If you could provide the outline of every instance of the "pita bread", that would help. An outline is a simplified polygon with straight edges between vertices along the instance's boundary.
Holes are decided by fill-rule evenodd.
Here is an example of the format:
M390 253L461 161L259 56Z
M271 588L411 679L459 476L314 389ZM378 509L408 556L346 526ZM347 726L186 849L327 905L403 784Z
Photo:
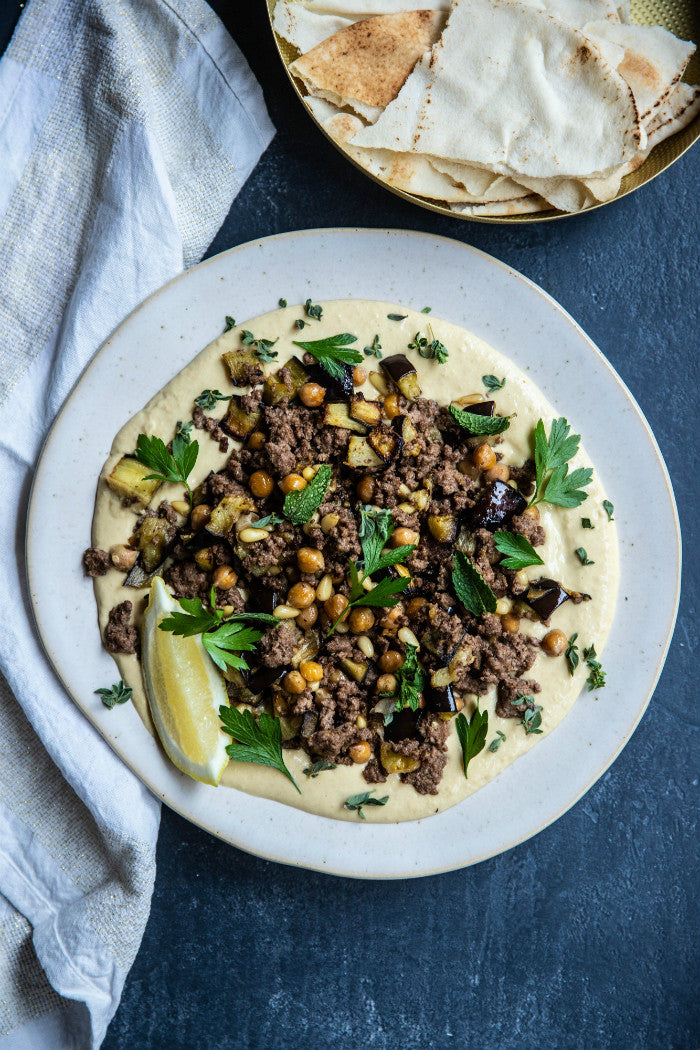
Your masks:
M479 168L473 165L447 161L443 159L429 156L430 164L441 172L448 175L456 182L464 186L474 199L482 202L504 200L508 200L522 196L522 186L506 176L498 175L484 168Z
M396 96L417 62L439 37L444 19L440 12L424 9L388 15L381 15L355 22L322 42L290 65L290 72L301 80L309 93L326 99L340 106L348 106L369 121L375 120L388 103Z
M459 206L453 206L452 210L464 215L475 217L513 216L549 210L550 205L540 197L533 195L527 195L510 201L494 202L489 202L481 204L470 204Z
M605 176L636 153L643 135L630 87L579 31L516 0L455 0L448 22L427 66L419 62L395 100L389 104L375 124L358 132L354 145L424 153L454 161L474 163L517 179L520 174L536 178Z
M302 53L312 49L325 39L352 24L352 19L312 12L305 3L286 0L279 0L274 9L273 28L278 35Z

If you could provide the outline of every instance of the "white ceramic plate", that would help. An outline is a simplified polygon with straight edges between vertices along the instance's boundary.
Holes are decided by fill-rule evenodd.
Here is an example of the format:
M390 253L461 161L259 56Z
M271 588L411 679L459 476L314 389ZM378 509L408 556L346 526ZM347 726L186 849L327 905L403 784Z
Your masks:
M226 841L265 858L342 875L376 878L410 877L459 868L492 856L537 833L567 810L600 777L625 744L644 711L660 673L674 626L680 584L680 536L672 488L654 437L633 398L604 357L571 318L544 291L493 258L456 241L407 231L332 229L283 234L242 245L195 267L157 292L126 319L94 357L53 426L37 467L30 504L27 542L29 586L42 643L69 693L124 761L174 810ZM364 825L318 817L230 789L203 786L177 772L129 705L108 711L94 694L96 687L115 680L115 664L101 646L91 582L82 575L80 555L89 542L96 481L117 429L221 331L224 316L252 317L275 307L281 295L291 303L356 297L431 307L436 315L467 328L507 355L526 371L581 437L614 503L621 542L621 583L617 617L605 653L608 687L598 694L584 693L560 727L481 791L440 815L412 823ZM65 499L65 479L70 477L70 500Z

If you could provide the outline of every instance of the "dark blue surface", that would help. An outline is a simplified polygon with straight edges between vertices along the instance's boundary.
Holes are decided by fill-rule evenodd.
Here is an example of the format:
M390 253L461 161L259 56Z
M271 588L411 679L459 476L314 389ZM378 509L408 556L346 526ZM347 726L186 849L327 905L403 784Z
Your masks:
M261 0L232 14L222 2L216 6L262 82L278 135L232 209L210 253L274 232L321 226L390 226L435 232L473 244L518 269L550 292L596 341L634 393L655 432L674 482L684 537L685 575L680 616L663 675L642 723L618 760L576 807L533 840L471 869L412 882L355 882L292 869L254 859L212 838L164 808L151 917L104 1050L302 1050L441 1050L451 1046L473 1050L694 1050L700 1043L698 916L698 587L700 271L700 148L695 148L664 175L630 197L589 215L551 224L501 227L452 221L408 205L360 175L322 138L293 95L272 45Z

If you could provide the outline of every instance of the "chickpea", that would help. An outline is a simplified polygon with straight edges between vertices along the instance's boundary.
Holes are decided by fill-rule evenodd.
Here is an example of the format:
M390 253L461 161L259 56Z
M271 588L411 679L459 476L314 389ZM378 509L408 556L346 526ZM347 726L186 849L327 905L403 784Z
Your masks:
M317 621L318 615L318 608L316 604L312 604L301 610L295 620L296 625L303 630L310 628Z
M230 565L221 565L215 571L213 577L213 583L216 588L222 590L227 590L236 585L238 579L238 575Z
M336 593L326 600L324 604L324 609L331 621L334 623L345 613L349 603L348 598L342 594Z
M285 477L279 482L279 486L283 493L287 494L292 491L299 491L305 488L307 484L306 480L298 473L291 473Z
M390 545L394 548L405 545L414 545L418 543L419 537L419 533L415 530L404 527L400 527L395 529L390 539Z
M397 394L391 394L383 399L383 411L385 416L389 419L393 419L401 413Z
M322 665L316 661L307 660L301 662L299 666L299 670L305 681L310 683L322 681L324 673Z
M252 494L257 498L264 499L272 494L274 487L274 482L270 474L265 471L260 470L253 473L250 478L249 485Z
M317 468L313 466L309 465L304 467L301 473L303 478L308 482L312 480L315 476L317 472Z
M193 531L197 531L208 523L212 512L211 507L206 504L201 504L194 507L191 514L191 524Z
M214 566L213 552L212 552L211 548L203 548L194 553L194 560L199 568L204 571L211 571Z
M504 630L510 633L518 633L520 622L519 618L511 613L507 613L501 617L501 622Z
M522 512L524 516L526 516L538 522L540 518L540 512L538 506L529 506Z
M297 563L300 571L307 573L312 573L323 572L325 567L325 562L323 553L315 548L303 547L297 551Z
M324 387L315 382L307 382L299 389L299 397L303 404L308 407L317 407L321 405L325 397L326 391Z
M117 569L124 571L128 571L132 568L138 557L138 551L130 548L122 544L112 547L110 554L112 563Z
M352 745L348 749L348 753L354 763L363 764L367 762L371 755L371 746L366 740Z
M365 369L360 366L355 366L353 370L353 384L356 386L362 386L366 382L367 378L367 373Z
M367 719L362 715L358 715L356 718L355 723L357 727L363 729L367 727Z
M416 597L409 600L406 606L406 614L412 619L416 617L421 609L428 603L424 597Z
M376 691L378 694L385 693L393 694L396 690L397 686L397 680L395 674L383 674L377 679L376 686Z
M316 595L315 588L305 583L300 582L293 585L290 589L287 596L287 603L293 607L300 610L309 607L314 603Z
M506 464L498 462L487 471L485 476L487 481L490 482L497 481L508 482L510 478L510 469Z
M247 447L255 451L260 450L265 443L265 435L260 431L255 431L250 434L247 443Z
M470 458L465 458L457 463L457 468L460 473L471 478L474 481L477 477L479 472L472 462Z
M293 695L298 695L304 692L307 687L307 683L302 675L299 671L290 671L285 676L283 683L285 691Z
M487 471L494 467L496 463L496 457L492 448L486 443L477 446L472 455L472 461L475 467L482 471Z
M351 631L356 634L363 634L371 629L375 621L375 617L370 608L359 607L351 611L348 621Z
M544 636L541 642L541 647L546 654L553 657L563 654L567 646L567 638L564 632L559 629L553 629Z
M379 659L379 666L382 672L394 673L404 664L405 658L403 654L396 650L389 650Z
M376 488L376 484L375 479L368 475L366 475L357 483L356 490L359 498L365 503L370 503L374 495Z

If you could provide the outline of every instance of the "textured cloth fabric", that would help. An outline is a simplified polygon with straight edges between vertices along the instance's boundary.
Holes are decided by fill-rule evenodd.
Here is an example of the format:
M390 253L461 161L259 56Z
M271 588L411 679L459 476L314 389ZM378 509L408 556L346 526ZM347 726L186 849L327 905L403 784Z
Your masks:
M32 470L49 425L91 356L120 320L151 292L202 256L273 133L259 88L239 50L204 0L30 0L0 66L0 486L0 583L3 599L0 645L0 811L0 1050L98 1047L118 1001L147 920L154 877L159 805L72 704L53 672L34 632L24 570L24 527ZM83 639L69 639L78 660Z

